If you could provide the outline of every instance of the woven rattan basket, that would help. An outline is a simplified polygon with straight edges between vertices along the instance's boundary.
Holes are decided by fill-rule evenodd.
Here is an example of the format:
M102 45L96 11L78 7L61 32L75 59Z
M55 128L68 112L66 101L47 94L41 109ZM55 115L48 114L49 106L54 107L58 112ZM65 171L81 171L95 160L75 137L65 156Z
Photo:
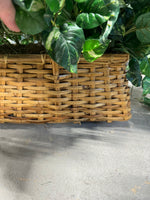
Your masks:
M92 63L88 63L81 57L78 66L78 74L72 74L56 64L48 55L33 55L0 55L0 123L8 122L19 123L53 123L70 122L93 121L106 121L108 122L129 120L131 116L129 89L125 74L125 65L129 58L127 54L106 54Z

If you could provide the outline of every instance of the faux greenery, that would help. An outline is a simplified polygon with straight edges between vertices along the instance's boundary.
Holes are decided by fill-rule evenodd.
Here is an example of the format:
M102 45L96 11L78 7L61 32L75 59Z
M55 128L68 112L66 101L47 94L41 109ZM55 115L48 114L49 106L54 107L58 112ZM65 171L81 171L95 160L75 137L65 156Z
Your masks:
M9 33L5 30L1 33L0 44L5 44L9 43L9 38L17 44L24 44L35 43L35 41L45 46L46 51L54 61L72 73L77 73L77 65L81 52L87 61L92 62L101 56L105 53L126 53L130 54L130 60L128 68L127 77L135 86L143 85L143 95L146 102L150 101L145 96L150 93L150 56L149 58L150 50L150 0L14 0L13 2L16 9L16 22L21 31L21 33L13 35L13 33ZM144 75L144 79L142 79L142 74ZM7 28L3 25L5 29Z

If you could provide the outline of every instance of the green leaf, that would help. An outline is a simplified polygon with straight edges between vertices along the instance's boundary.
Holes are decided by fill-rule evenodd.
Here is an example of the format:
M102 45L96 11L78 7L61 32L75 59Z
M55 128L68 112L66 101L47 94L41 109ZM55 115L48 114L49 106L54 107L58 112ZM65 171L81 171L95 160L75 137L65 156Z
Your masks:
M106 41L117 19L119 14L120 8L118 0L88 0L84 3L79 4L79 7L83 13L87 13L85 14L81 14L81 19L78 21L77 22L79 26L86 28L86 27L91 28L91 27L93 28L99 25L98 24L98 23L101 24L98 19L94 16L92 16L93 12L95 14L99 14L103 16L103 19L105 19L105 21L102 20L103 23L107 21L106 27L105 27L103 32L100 37L101 43L105 43L105 39ZM90 13L92 17L91 22L93 23L90 23L89 17L88 13ZM77 19L77 21L80 16L80 14ZM107 15L107 19L106 17ZM89 23L88 21L89 19Z
M79 3L87 2L89 0L74 0Z
M59 10L63 8L65 4L65 0L45 0L49 8L53 13L57 13Z
M80 9L83 13L93 13L97 14L95 13L105 16L110 16L109 7L110 0L109 1L107 0L88 0L86 2L82 3L81 3L78 5Z
M59 29L58 27L54 27L52 32L49 35L46 42L45 46L49 54L54 61L63 67L67 70L73 73L77 73L77 65L82 49L82 47L85 41L83 30L74 23L66 23Z
M110 0L110 4L109 6L111 9L111 14L109 20L108 20L104 31L100 37L100 40L103 42L107 39L110 33L111 32L114 25L117 20L120 10L119 4L118 0Z
M141 76L139 63L136 59L132 58L131 60L130 58L129 66L129 70L126 75L128 80L134 85L137 87L139 87L141 84L142 78Z
M150 78L150 58L146 57L143 59L142 60L140 64L140 68L142 73L143 74Z
M27 34L32 34L32 35L42 32L47 26L43 16L44 13L43 10L41 10L37 12L28 12L23 10L19 8L17 8L16 11L16 22L21 31Z
M81 14L78 15L76 21L77 24L84 29L91 29L99 26L108 20L111 14L112 10L112 5L114 0L87 0L87 1L83 3L79 3L79 7L81 10Z
M77 25L84 29L91 29L97 27L105 22L109 19L109 17L100 15L101 14L89 13L82 13L80 14L79 14L76 20Z
M143 102L144 103L149 106L150 106L150 99L146 97L144 97Z
M110 42L110 40L106 40L105 43L101 43L98 39L89 39L85 41L83 48L83 55L85 59L89 62L93 62L94 61L98 58L103 55L107 48Z
M20 0L14 0L13 2L24 10L27 11L32 12L36 12L42 9L44 9L44 5L42 0L28 0L24 1Z
M150 44L144 44L140 42L137 38L136 33L131 33L124 37L123 46L124 47L126 51L124 52L128 52L131 56L136 58L139 59L143 58L149 54L150 52Z
M143 95L145 95L150 94L150 78L149 77L145 77L143 80L142 84L143 90Z
M140 41L141 43L150 44L150 12L139 16L136 21L136 31L137 37Z

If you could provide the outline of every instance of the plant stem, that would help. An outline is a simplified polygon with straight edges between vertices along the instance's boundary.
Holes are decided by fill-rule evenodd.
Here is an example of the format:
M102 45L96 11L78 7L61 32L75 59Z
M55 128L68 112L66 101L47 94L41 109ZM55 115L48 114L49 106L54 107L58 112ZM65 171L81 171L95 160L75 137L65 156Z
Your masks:
M136 31L136 27L135 26L133 27L127 31L124 35L125 37L128 33L129 34Z
M63 0L60 8L57 13L56 13L54 17L54 22L53 20L54 24L54 26L58 15L61 11L65 5L65 0Z

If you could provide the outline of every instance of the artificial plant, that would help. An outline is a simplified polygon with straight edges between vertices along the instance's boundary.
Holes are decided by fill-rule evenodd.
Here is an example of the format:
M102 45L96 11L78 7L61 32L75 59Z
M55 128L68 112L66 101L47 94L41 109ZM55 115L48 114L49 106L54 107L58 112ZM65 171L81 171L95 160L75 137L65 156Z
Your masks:
M103 55L108 46L110 42L108 38L113 26L117 19L119 13L120 7L118 0L24 0L26 1L18 0L13 0L16 10L16 22L21 31L26 34L31 35L35 35L40 33L42 38L43 44L51 58L70 72L77 73L77 64L82 52L86 60L91 62L95 60L99 57Z
M55 62L62 66L70 72L77 73L77 64L81 54L81 52L87 61L92 62L101 56L105 53L126 53L130 54L130 59L128 68L127 77L134 85L138 86L143 85L143 94L144 96L150 93L150 59L148 55L150 54L150 0L23 0L13 0L16 11L16 22L21 31L22 37L19 41L28 41L32 39L41 42L45 47L46 51ZM146 77L142 80L142 74ZM8 42L5 36L5 42Z

